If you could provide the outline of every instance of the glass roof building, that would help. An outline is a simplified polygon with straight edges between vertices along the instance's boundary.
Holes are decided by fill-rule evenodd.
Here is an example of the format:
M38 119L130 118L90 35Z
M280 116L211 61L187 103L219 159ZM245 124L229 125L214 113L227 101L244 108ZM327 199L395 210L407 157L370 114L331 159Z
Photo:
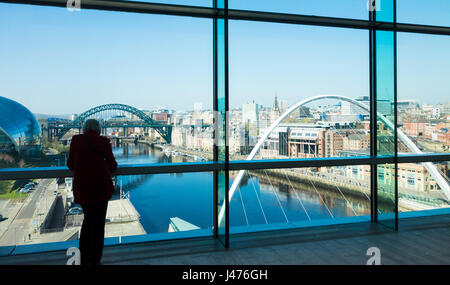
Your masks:
M15 101L0 96L0 150L3 152L17 151L21 153L31 154L41 149L41 128L36 118L26 107Z

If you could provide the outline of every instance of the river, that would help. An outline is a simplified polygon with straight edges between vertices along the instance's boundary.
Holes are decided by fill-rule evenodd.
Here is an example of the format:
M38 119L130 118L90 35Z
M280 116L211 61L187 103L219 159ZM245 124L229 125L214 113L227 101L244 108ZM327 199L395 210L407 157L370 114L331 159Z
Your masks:
M363 199L345 197L336 189L323 189L313 186L309 187L291 183L290 181L280 182L272 181L268 175L260 175L247 174L230 202L230 227L268 224L298 222L314 222L320 220L330 220L343 217L370 215L370 201ZM131 201L141 216L141 222L147 233L159 233L168 231L170 218L177 217L201 228L212 228L213 222L213 174L208 172L167 174L120 176L117 183L122 186L123 192L128 192ZM118 164L130 164L157 163L190 161L188 157L178 156L167 157L162 151L141 144L123 144L112 148ZM231 177L230 185L234 182Z

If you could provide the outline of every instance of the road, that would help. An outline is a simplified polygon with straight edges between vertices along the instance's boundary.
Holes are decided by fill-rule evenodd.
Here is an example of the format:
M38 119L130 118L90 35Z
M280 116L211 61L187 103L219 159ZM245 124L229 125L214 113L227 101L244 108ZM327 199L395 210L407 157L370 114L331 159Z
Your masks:
M37 206L38 201L40 201L44 195L46 190L52 181L54 179L43 179L32 192L29 203L23 207L19 213L16 218L17 220L26 219L32 219Z
M32 230L32 221L39 201L45 199L46 191L49 187L53 180L54 179L41 179L40 182L27 198L28 200L15 217L8 217L12 220L7 230L0 239L0 245L12 245L24 242L28 237Z

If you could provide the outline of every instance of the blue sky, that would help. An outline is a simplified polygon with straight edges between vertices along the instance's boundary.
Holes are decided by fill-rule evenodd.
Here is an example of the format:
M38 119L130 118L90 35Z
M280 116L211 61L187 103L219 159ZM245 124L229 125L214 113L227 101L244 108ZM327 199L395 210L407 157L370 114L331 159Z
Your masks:
M201 102L205 108L212 108L212 21L208 19L94 11L71 12L60 8L25 6L0 3L0 95L19 101L35 113L51 113L55 114L80 113L95 105L116 102L147 109L163 107L180 110L193 109L194 103ZM271 105L275 95L291 104L310 96L327 93L346 95L353 98L368 94L368 32L358 30L239 21L230 21L230 103L233 108L253 100L265 106ZM435 103L450 100L450 37L409 34L398 34L399 99L419 99L423 103ZM276 1L248 1L230 0L230 8L272 10L279 12L294 12L324 16L352 17L366 20L367 14L364 0ZM450 10L450 1L432 0L437 5L425 5L419 0L398 0L399 20L406 22L412 19L428 24L450 25L450 17L445 17ZM178 4L209 5L209 1L192 0L188 1L159 1Z

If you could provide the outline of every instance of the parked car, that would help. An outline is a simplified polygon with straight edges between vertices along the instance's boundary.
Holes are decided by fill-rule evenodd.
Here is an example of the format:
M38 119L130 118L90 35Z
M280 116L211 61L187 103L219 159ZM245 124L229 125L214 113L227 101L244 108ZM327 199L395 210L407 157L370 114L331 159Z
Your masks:
M28 188L23 188L18 192L27 193L31 190Z
M30 183L28 183L23 187L29 190L32 190L34 188L34 184Z
M68 215L78 215L83 214L82 208L78 207L72 207L74 208L70 208L67 214Z

